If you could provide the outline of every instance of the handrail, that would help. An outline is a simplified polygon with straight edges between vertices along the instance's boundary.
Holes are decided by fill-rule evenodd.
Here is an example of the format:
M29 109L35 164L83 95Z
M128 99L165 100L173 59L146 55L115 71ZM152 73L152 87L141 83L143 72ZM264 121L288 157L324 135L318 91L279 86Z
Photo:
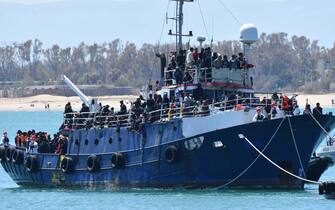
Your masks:
M131 126L132 124L148 120L151 121L169 121L176 118L199 117L209 115L215 110L223 111L232 110L236 111L243 110L248 107L249 108L260 106L262 107L268 105L267 102L265 104L260 102L258 98L239 98L231 100L223 100L223 101L206 104L188 106L184 102L177 104L178 106L173 107L171 105L176 103L170 103L168 107L166 107L161 103L161 107L152 111L148 111L142 110L140 117L134 115L138 115L135 110L131 110L126 114L105 113L101 112L81 112L64 113L64 125L73 127L92 126L105 126L118 127Z

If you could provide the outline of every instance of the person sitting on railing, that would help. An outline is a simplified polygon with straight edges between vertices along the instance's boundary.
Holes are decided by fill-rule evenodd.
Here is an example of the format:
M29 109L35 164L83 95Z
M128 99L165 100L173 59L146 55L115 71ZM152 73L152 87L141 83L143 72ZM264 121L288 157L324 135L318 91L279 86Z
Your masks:
M195 61L193 57L193 53L194 49L191 47L187 53L186 60L186 66L188 67L192 67L195 63Z
M256 114L254 116L252 121L255 122L257 122L264 121L265 117L262 112L262 109L259 107L257 107L256 110Z
M219 55L213 62L213 64L212 64L214 68L218 68L216 69L222 68L223 64L222 55Z
M237 58L238 64L238 68L243 69L241 68L246 68L247 67L247 63L243 53L239 52L241 53L238 53L238 60Z
M192 84L193 83L193 79L189 72L187 71L185 71L185 74L183 80L184 84Z

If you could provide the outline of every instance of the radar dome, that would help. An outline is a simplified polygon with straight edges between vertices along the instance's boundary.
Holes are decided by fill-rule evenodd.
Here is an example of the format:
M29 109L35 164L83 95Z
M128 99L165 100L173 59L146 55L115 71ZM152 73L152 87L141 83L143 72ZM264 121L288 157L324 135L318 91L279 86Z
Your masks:
M240 31L240 41L245 44L251 44L255 43L258 39L258 31L255 25L251 24L245 24L241 26Z

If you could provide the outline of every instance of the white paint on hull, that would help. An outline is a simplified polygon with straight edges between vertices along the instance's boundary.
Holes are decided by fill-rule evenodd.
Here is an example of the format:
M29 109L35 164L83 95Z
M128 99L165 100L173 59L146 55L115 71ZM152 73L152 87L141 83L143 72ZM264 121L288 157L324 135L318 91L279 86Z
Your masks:
M251 110L248 112L242 111L229 110L227 111L218 111L217 113L206 116L200 117L184 118L182 123L183 133L184 137L189 137L216 130L221 129L227 128L244 124L251 123L253 118L255 114L255 110Z

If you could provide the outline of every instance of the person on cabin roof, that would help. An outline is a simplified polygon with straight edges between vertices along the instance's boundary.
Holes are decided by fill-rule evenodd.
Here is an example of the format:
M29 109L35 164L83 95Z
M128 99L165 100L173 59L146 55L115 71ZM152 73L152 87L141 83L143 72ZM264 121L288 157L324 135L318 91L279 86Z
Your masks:
M213 64L212 64L214 68L218 68L216 69L222 68L223 64L222 56L220 54L213 62Z
M195 48L192 55L195 63L197 66L199 62L199 55L198 50L199 49Z
M265 118L265 117L262 113L262 109L259 107L256 108L256 112L255 116L254 116L252 121L255 122L259 122L264 120Z
M238 66L237 56L236 55L232 55L232 56L229 62L230 64L230 68L232 69L236 69L240 66Z
M192 48L190 48L187 54L186 59L186 65L189 67L193 66L195 63L195 61L193 57L193 53L194 49Z
M222 67L225 68L230 68L230 65L227 55L224 55L223 58L222 63Z
M320 107L320 103L318 103L320 102L316 103L316 106L313 110L313 115L316 116L321 116L323 113L323 109L324 108Z
M160 59L161 69L161 78L165 77L164 76L164 70L166 66L167 60L166 62L166 57L164 53L157 53L156 56Z

